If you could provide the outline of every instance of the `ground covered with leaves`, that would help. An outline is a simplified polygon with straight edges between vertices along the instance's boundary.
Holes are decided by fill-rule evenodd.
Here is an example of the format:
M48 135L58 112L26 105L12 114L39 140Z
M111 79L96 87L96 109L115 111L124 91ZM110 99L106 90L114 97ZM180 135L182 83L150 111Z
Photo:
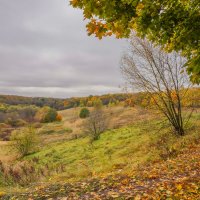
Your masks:
M47 199L76 200L82 199L86 200L91 199L121 199L119 200L128 199L174 199L187 199L196 200L200 199L200 144L198 140L198 144L190 146L174 158L163 161L159 161L148 166L141 167L135 171L128 175L118 175L99 178L88 179L84 181L73 183L56 183L48 185L39 185L33 189L30 189L23 193L13 194L7 195L1 194L1 199L35 199L40 200Z

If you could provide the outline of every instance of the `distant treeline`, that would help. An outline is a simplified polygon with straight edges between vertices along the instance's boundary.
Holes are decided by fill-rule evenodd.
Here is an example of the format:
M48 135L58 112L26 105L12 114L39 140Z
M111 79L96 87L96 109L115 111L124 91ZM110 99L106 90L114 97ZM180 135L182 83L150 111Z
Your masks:
M59 110L63 108L63 101L62 99L50 98L31 97L27 97L11 95L0 95L0 103L2 103L10 105L34 105L38 107L41 107L48 106Z
M0 103L11 105L34 105L38 107L42 107L46 106L59 110L69 109L75 107L93 107L96 101L102 100L101 101L103 105L106 105L111 106L115 105L122 104L125 106L132 106L139 105L137 106L147 107L152 104L152 100L148 94L143 92L138 92L140 93L135 93L131 94L131 93L109 94L98 96L93 96L91 95L87 97L74 97L65 99L51 98L31 97L27 97L8 95L0 95ZM185 106L191 106L200 107L200 88L192 88L188 90L182 88L181 92L186 93L186 94L182 102L184 107Z
M62 110L80 106L85 106L92 107L94 102L96 99L100 99L102 101L103 105L113 104L125 101L127 99L130 97L130 94L106 94L108 95L97 96L93 96L91 95L87 97L74 97L65 99L51 98L31 97L27 97L11 95L0 95L0 103L2 103L10 105L34 105L40 107L48 106L57 110Z

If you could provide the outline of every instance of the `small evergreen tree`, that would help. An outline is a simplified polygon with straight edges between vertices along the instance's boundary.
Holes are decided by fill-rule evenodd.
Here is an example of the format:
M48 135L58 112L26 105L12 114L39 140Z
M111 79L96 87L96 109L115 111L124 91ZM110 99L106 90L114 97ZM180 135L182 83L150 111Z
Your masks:
M85 118L89 117L90 112L89 111L87 108L82 108L79 115L80 118Z

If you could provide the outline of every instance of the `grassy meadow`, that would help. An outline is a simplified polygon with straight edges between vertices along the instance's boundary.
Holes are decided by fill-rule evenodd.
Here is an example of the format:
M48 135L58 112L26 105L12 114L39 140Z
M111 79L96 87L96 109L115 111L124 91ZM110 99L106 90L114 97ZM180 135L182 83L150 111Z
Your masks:
M103 107L104 111L109 119L108 130L101 134L100 139L91 143L89 137L84 134L84 130L82 124L85 119L79 119L79 113L81 108L74 108L58 112L64 119L60 122L49 123L41 125L37 128L41 142L40 147L37 151L21 159L16 154L10 147L10 142L2 141L1 145L0 160L7 165L12 165L12 170L18 172L17 179L14 175L13 179L7 174L7 181L2 175L0 178L1 182L0 184L2 192L19 191L23 191L25 187L31 188L35 185L47 185L52 183L65 182L74 182L97 177L102 178L110 175L125 174L130 175L138 169L150 163L154 163L160 160L167 160L175 157L188 145L199 141L199 136L200 114L199 109L195 111L188 125L186 135L182 137L175 136L163 120L162 116L155 112L138 107L129 107L116 106L112 107ZM28 173L22 172L24 168Z

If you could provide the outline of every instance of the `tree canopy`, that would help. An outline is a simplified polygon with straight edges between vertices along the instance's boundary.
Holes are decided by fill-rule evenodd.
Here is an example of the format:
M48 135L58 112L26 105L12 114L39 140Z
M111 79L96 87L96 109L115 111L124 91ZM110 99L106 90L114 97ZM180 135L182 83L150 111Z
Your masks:
M190 74L192 82L196 83L200 83L200 43L199 45L200 37L200 0L120 0L71 0L70 2L73 7L83 9L84 18L88 20L87 29L89 35L94 34L100 39L105 36L111 36L113 33L118 38L130 37L129 36L132 30L137 32L138 36L147 38L157 44L162 45L163 48L169 52L174 50L178 52L181 51L183 56L189 60L186 64L188 74Z

